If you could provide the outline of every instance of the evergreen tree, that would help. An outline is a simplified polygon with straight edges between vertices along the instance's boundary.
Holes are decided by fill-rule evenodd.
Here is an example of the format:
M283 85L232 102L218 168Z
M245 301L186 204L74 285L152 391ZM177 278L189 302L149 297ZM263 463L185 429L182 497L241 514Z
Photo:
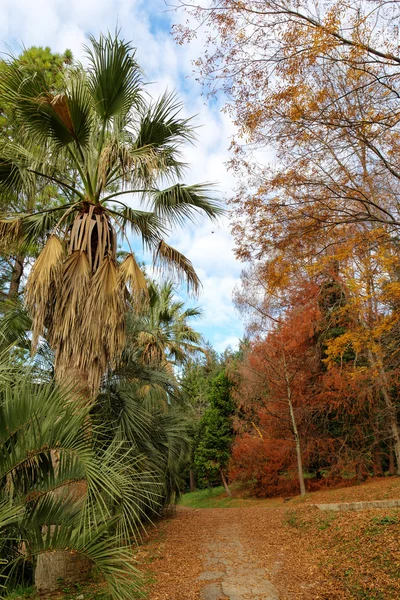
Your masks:
M205 486L216 484L220 479L229 495L230 493L226 479L226 470L229 463L233 433L231 420L234 410L234 403L231 397L231 384L224 370L215 377L212 381L209 394L210 405L204 414L200 422L196 447L194 454L194 463L199 485Z

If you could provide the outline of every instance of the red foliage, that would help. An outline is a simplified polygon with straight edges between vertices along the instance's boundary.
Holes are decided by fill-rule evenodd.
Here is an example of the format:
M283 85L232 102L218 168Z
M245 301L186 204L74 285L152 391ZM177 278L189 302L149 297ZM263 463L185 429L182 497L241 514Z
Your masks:
M230 478L248 484L253 494L257 496L269 496L285 494L298 493L298 483L295 471L295 463L296 459L293 444L290 440L274 439L263 439L246 433L236 438L233 446L230 470Z

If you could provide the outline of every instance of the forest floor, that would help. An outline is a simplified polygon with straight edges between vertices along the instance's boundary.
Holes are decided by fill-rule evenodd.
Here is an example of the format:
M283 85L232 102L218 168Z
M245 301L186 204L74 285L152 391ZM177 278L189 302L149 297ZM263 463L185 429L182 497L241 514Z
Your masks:
M184 496L184 506L178 506L176 513L156 526L139 552L137 558L153 582L149 587L147 600L394 600L400 599L400 509L370 509L357 512L322 512L313 504L372 500L400 499L400 478L375 479L361 485L333 490L325 490L290 499L276 498L271 499L227 498L223 493L211 494L200 493ZM195 508L206 505L212 508Z

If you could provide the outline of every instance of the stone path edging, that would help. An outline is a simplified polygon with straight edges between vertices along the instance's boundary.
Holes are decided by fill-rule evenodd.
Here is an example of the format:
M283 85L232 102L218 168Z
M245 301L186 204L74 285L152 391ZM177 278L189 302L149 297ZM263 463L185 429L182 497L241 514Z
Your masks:
M325 511L356 511L373 508L393 508L400 507L400 499L395 500L384 500L368 501L345 503L319 504L314 505L319 509Z

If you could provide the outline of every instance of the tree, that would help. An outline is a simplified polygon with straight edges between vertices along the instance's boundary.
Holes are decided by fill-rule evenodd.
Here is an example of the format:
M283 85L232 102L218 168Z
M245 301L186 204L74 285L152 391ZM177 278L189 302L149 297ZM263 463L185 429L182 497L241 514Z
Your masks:
M211 93L220 89L228 93L227 109L233 116L239 130L232 147L232 168L239 178L238 194L232 201L236 209L235 230L239 255L248 258L284 245L291 248L294 257L303 251L302 238L312 239L314 255L332 244L331 231L337 229L337 237L343 236L343 223L379 223L387 225L393 231L399 228L399 179L396 160L398 140L398 81L400 61L396 29L396 3L377 1L346 4L333 1L323 4L281 0L241 2L226 0L205 5L194 2L180 2L207 30L208 49L196 63L203 81L211 86ZM176 27L178 38L182 42L195 35L194 30ZM249 216L244 225L243 215Z
M49 87L55 89L61 84L63 74L68 66L72 61L72 53L67 49L62 56L51 52L50 48L32 47L23 51L18 57L13 59L14 66L28 77L38 70L42 71ZM1 213L12 210L24 213L29 213L40 208L47 208L55 204L64 202L57 187L32 176L29 182L16 194L13 190L9 196L3 196L1 203ZM0 249L4 256L4 262L8 267L10 272L6 275L6 294L8 298L15 301L18 297L25 264L28 254L35 250L41 244L39 239L29 246L18 244L12 246L3 244ZM13 106L3 98L0 108L0 129L4 144L11 140L17 142L20 136L19 127L15 120ZM4 76L7 70L7 61L0 61L0 76Z
M194 459L196 444L199 440L199 431L204 414L210 406L209 395L212 381L219 372L221 368L221 361L214 349L209 345L205 344L202 354L192 356L184 363L181 376L179 378L180 384L185 401L184 406L188 432L191 442L191 454L186 467L186 471L188 471L189 487L191 492L194 492L196 488L196 483Z
M144 506L155 506L161 482L143 467L143 456L126 447L123 453L118 452L122 446L113 441L103 446L97 445L88 417L89 408L81 404L77 407L73 400L76 395L69 390L61 389L52 382L39 384L25 367L7 362L2 356L0 368L1 375L0 392L0 556L2 580L9 588L40 562L40 557L47 556L50 569L46 575L36 571L35 578L37 583L46 581L45 591L53 592L59 585L57 578L61 576L69 583L72 573L59 568L67 563L63 558L67 555L73 560L82 556L94 563L105 579L112 598L116 600L126 600L141 589L140 575L132 560L131 539L139 536ZM77 502L71 502L71 481L86 487L86 494ZM88 570L73 574L73 581L83 580ZM53 451L58 455L57 469L53 467Z
M16 191L33 176L60 186L67 199L67 204L26 214L11 214L0 222L3 240L28 239L52 228L52 233L34 265L27 285L26 300L33 317L33 348L44 331L55 354L55 369L58 378L77 381L88 397L98 390L102 373L121 353L124 343L126 305L125 284L129 284L133 296L141 294L145 287L144 276L131 252L119 266L116 261L117 233L126 236L128 225L154 253L154 263L186 277L189 285L197 290L199 280L189 260L167 244L163 237L168 224L183 223L185 218L194 219L199 212L214 219L222 210L208 198L205 186L175 183L161 190L156 183L181 176L184 165L179 159L181 143L192 140L193 134L189 121L178 117L180 105L172 94L166 94L155 102L147 103L144 96L142 76L131 45L110 35L91 40L91 48L87 48L89 67L85 70L78 66L70 69L57 90L49 86L45 71L39 70L28 78L13 60L7 64L0 88L4 97L11 106L24 137L24 144L13 142L0 149L0 187L3 192ZM151 211L134 210L120 200L122 195L135 193L150 206Z
M194 465L199 479L205 484L215 483L217 478L221 480L227 493L231 495L226 479L226 471L230 457L230 452L233 436L232 424L231 420L234 410L234 404L231 397L231 384L225 372L223 371L212 380L209 396L210 407L205 412L199 424L198 439L194 454Z
M142 352L142 360L147 363L156 362L156 363L167 362L174 365L181 366L193 355L202 350L202 336L189 325L188 320L201 316L200 308L185 308L185 303L174 298L175 290L172 280L161 284L152 281L148 286L148 300L143 307L143 314L133 319L132 325L137 334L137 344Z

